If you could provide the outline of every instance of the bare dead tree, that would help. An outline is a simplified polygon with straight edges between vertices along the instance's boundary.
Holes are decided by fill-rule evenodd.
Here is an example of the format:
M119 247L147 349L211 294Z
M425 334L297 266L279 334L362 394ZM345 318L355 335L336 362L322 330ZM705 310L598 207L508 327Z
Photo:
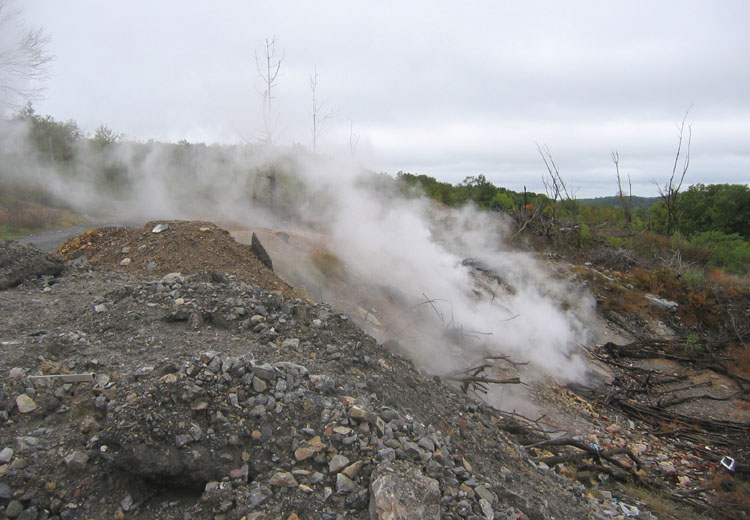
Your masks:
M350 119L350 131L349 144L352 160L354 160L356 152L360 138L360 134L353 131L353 125Z
M678 195L689 167L692 132L692 127L688 124L686 130L686 122L690 109L688 107L681 123L677 124L677 131L678 143L672 170L671 175L667 183L662 186L655 180L652 180L657 187L661 199L667 212L667 233L671 235L677 226L676 203Z
M257 72L263 83L263 89L261 93L263 97L264 129L265 133L263 140L269 144L272 144L276 125L278 121L278 116L274 116L273 107L273 92L277 84L277 80L281 65L284 58L284 53L278 56L276 46L276 35L270 39L266 38L263 48L263 55L259 57L258 52L254 51Z
M264 130L265 134L263 140L269 146L273 144L274 135L279 116L274 116L273 107L273 91L277 84L277 79L284 56L283 51L279 57L276 47L276 35L270 39L266 38L262 57L259 57L258 52L254 51L257 72L263 83L263 89L261 93L263 97ZM277 177L275 165L271 165L268 177L269 183L271 212L275 212L276 207L276 185Z
M575 206L575 193L569 190L568 186L562 177L548 147L537 144L537 149L544 162L547 172L542 178L543 184L548 197L553 200L552 207L552 221L554 224L556 213L556 206L558 202L569 201Z
M632 186L629 172L627 177L629 190L627 196L624 194L622 186L622 179L619 167L620 158L619 157L619 152L616 150L611 153L612 159L616 168L616 174L618 189L618 198L623 209L623 212L627 227L630 227L632 223L632 215L631 211L632 205Z
M318 78L317 67L315 67L314 72L310 77L310 85L312 96L312 135L313 153L317 153L317 141L321 133L326 122L330 119L336 116L336 112L333 110L324 111L325 103L319 103L317 97L317 90Z
M20 11L12 9L5 0L0 0L0 32L3 36L0 40L0 108L11 109L17 109L40 98L45 88L42 82L49 77L49 67L53 57L46 52L51 38L40 28L24 26L20 20Z

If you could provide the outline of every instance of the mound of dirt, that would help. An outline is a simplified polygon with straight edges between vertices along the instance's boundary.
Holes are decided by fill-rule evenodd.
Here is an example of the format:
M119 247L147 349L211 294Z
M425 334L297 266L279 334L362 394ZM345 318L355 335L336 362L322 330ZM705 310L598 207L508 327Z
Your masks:
M233 275L246 282L268 290L281 291L285 296L300 297L301 293L282 281L255 255L251 246L237 243L226 231L209 222L191 221L155 221L147 223L143 228L109 227L94 228L65 242L58 250L63 259L72 260L84 255L90 265L105 268L116 268L124 272L160 277L172 272L197 274L222 273Z

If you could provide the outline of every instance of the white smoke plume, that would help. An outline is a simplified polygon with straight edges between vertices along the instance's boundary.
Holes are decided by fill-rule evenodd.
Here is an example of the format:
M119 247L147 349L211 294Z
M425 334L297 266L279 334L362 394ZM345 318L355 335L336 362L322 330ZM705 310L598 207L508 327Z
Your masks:
M455 210L440 206L422 196L404 196L393 184L356 166L314 156L299 148L270 150L257 146L217 146L120 142L96 148L90 140L79 140L74 159L66 166L50 160L26 139L29 128L21 120L5 121L0 128L1 181L35 183L81 212L131 224L166 218L203 219L246 227L313 228L327 236L327 249L344 264L351 283L350 299L362 298L361 306L369 311L362 288L390 303L390 312L383 311L371 331L382 341L393 340L427 372L441 374L469 366L486 356L507 355L518 361L527 361L540 372L566 379L582 378L586 366L575 353L578 345L587 343L587 323L593 312L593 298L551 273L531 255L508 248L509 224L503 214L476 210L470 206ZM269 211L269 175L275 175L278 188L275 212ZM101 181L103 175L111 175L108 182Z
M402 198L363 187L344 171L334 171L337 188L334 216L329 219L330 246L346 264L348 271L371 286L396 288L403 298L401 305L402 321L411 321L388 331L379 339L394 339L432 373L444 373L487 355L509 354L520 361L528 361L545 372L569 379L578 379L584 374L585 365L573 352L588 340L586 324L593 314L594 300L569 283L554 277L531 255L510 249L506 244L510 224L503 214L477 210L469 205L457 210L439 207L425 198ZM330 172L308 174L311 178L326 179Z

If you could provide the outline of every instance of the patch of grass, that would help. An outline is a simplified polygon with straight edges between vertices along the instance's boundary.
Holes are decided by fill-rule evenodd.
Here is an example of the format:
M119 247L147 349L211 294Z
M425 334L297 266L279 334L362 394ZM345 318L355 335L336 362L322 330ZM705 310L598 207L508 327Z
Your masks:
M612 236L606 236L605 243L609 246L616 249L621 248L626 243L626 239L622 237Z
M661 518L673 518L679 520L694 520L696 517L696 511L689 509L676 507L675 501L669 498L668 491L664 490L654 490L648 489L632 484L625 486L628 494L637 500L646 504L649 510L655 513Z
M83 222L84 218L66 209L57 208L45 206L32 202L15 200L7 204L0 204L0 238L7 239L15 239L42 230L73 226Z
M708 484L715 490L715 494L709 501L710 503L724 512L731 513L736 513L736 518L748 518L748 513L750 513L750 484L727 474L717 474Z
M741 274L750 272L750 242L745 241L740 235L736 233L728 235L717 231L702 232L691 239L691 244L697 247L705 247L711 251L711 257L707 263L707 267L722 267L732 272Z
M699 337L696 333L692 333L688 335L685 341L685 350L690 354L695 354L700 353L704 350L704 346Z
M0 239L5 240L14 240L31 234L34 230L24 229L15 229L10 226L6 224L4 225L0 225Z

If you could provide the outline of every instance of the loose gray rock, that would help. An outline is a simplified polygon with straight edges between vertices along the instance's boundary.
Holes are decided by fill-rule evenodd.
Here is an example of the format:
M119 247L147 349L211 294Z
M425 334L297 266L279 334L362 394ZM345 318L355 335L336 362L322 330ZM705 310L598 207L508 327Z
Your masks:
M418 446L432 453L435 451L435 447L433 441L428 437L423 437L418 441Z
M20 394L16 399L16 403L18 410L21 414L24 414L32 412L37 409L37 405L33 399L26 394Z
M252 367L253 373L258 377L266 381L270 381L274 379L276 375L276 371L272 365L265 363L257 365L253 363Z
M190 428L189 432L191 436L194 441L200 441L203 435L201 428L197 425L193 423Z
M83 471L89 459L88 455L80 451L76 450L67 455L64 459L66 465L70 470L75 471Z
M280 487L297 487L298 483L294 477L291 472L276 472L269 480L269 484L273 486Z
M158 224L153 228L151 232L155 234L157 234L170 229L169 225L164 223L160 224Z
M7 506L5 512L5 516L12 519L18 517L23 511L23 506L20 502L16 500L12 500Z
M129 511L133 504L133 500L132 496L129 494L123 498L120 503L120 504L122 508L125 512Z
M494 511L491 505L486 499L480 498L479 501L480 507L486 519L493 520L494 516Z
M350 460L346 457L342 455L338 454L333 456L329 463L329 472L333 473L337 473L350 464Z
M181 448L193 441L193 437L191 435L185 434L180 434L175 436L175 445L177 448Z
M373 472L370 483L370 518L374 520L404 520L416 518L428 520L439 520L441 515L440 501L441 495L438 481L426 476L416 467L406 462L381 462Z
M9 378L13 379L23 377L25 376L26 372L23 368L17 367L15 367L10 370L9 374Z
M338 473L336 480L336 486L337 494L347 494L352 492L356 488L356 484L348 477L342 473Z
M299 345L299 339L295 338L288 338L290 339L286 339L282 344L282 347L285 348L298 349Z
M660 307L672 312L676 312L679 306L678 303L670 300L664 299L652 294L646 294L645 297L650 303L658 307Z
M485 500L493 506L497 505L498 501L497 495L485 487L480 485L474 488L475 493L481 498Z
M39 520L39 512L37 506L31 506L23 511L20 515L17 516L17 520Z
M8 463L12 459L14 452L15 451L11 448L5 447L7 448L3 448L0 452L0 464L4 464Z
M334 380L330 377L325 375L310 375L310 380L315 390L322 393L326 393L331 391L335 389L335 384Z
M258 377L254 377L252 382L253 390L257 393L263 393L267 388L267 383L260 378Z

